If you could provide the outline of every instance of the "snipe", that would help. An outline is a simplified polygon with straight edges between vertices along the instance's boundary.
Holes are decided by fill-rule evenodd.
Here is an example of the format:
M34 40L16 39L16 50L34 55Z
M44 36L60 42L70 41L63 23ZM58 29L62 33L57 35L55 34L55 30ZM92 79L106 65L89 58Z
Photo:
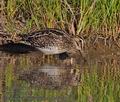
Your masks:
M66 52L72 52L77 50L82 51L83 41L81 38L77 38L72 36L66 32L62 30L50 28L46 29L40 31L29 33L30 34L19 35L22 42L22 43L30 45L36 48L45 54L58 54Z
M9 44L7 43L12 43L13 41L11 37L11 35L4 31L2 27L1 26L0 24L0 45Z

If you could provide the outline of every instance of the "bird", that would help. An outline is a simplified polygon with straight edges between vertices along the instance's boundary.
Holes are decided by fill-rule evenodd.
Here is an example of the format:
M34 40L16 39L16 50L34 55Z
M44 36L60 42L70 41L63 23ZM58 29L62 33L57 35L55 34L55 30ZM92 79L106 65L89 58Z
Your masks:
M79 37L74 37L70 34L63 30L55 28L47 28L45 29L33 32L26 34L21 34L17 35L20 37L16 37L18 41L19 38L20 41L19 42L32 46L39 50L46 55L60 54L65 52L72 53L70 52L75 52L76 50L80 50L78 51L82 52L83 44L83 39L82 39Z
M10 34L7 33L0 30L0 45L8 44L9 43L13 43L13 41Z

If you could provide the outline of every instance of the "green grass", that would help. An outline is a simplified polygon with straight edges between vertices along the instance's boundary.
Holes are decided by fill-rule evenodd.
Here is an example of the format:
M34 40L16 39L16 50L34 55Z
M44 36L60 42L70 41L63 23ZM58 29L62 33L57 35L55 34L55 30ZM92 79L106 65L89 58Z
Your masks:
M29 32L32 30L36 30L48 27L59 28L65 29L71 33L79 35L84 35L84 34L88 35L92 35L94 31L96 33L101 33L106 36L106 35L110 35L116 37L118 33L118 31L120 24L120 0L72 0L44 0L46 1L40 0L3 0L5 6L1 6L1 9L4 10L5 14L6 14L7 24L6 28L11 32L23 33L24 32Z
M119 70L115 70L115 68L111 68L109 65L105 67L103 71L102 69L98 72L97 73L96 66L92 66L95 68L93 68L90 73L89 69L85 69L83 73L81 74L81 78L80 85L75 87L70 87L63 89L55 90L57 89L46 89L32 86L31 88L30 84L24 81L13 79L15 80L8 81L7 76L6 79L6 85L8 85L8 86L5 90L5 94L8 98L7 102L12 102L15 100L16 100L15 102L22 102L24 101L29 102L31 99L31 102L36 102L43 101L51 102L55 102L55 100L60 100L63 102L119 102L120 98L120 82L119 77L120 73ZM15 86L12 86L8 83L11 83ZM117 69L119 69L118 67ZM7 70L9 70L8 68ZM15 90L16 89L18 90Z
M63 102L119 102L120 98L120 73L119 64L115 63L110 63L104 62L106 63L100 66L97 64L90 64L85 67L86 68L77 69L79 70L77 74L81 75L80 76L80 84L77 86L72 87L68 85L66 88L57 89L45 88L41 88L33 85L32 87L30 84L31 83L22 80L18 80L19 73L25 69L26 67L28 71L32 69L28 69L27 66L29 67L29 66L28 62L27 64L25 58L21 59L21 58L18 60L24 60L20 63L17 63L17 65L14 63L10 63L6 64L5 73L5 80L4 78L5 83L4 90L4 94L2 95L5 95L7 99L5 100L8 102L29 102L31 99L31 102L40 102L44 101L51 102L55 102L55 100L60 100ZM77 68L79 67L77 66L76 66ZM14 73L17 72L19 72L18 73Z
M119 95L120 95L119 89L120 91L120 84L119 86L120 82L118 78L117 77L117 81L115 78L114 80L115 76L110 75L107 73L102 73L102 76L97 75L96 72L92 74L90 73L88 74L87 72L87 75L83 75L82 78L82 82L80 86L78 88L78 96L79 102L88 102L89 99L89 101L91 100L93 102L115 102L119 101L120 97ZM109 75L106 75L107 74Z
M112 36L116 38L120 32L119 30L120 24L120 0L1 0L0 3L0 18L2 14L4 19L2 23L7 30L13 34L16 33L26 33L35 30L37 30L50 27L63 29L67 31L76 35L80 35L82 36L86 35L88 36L92 36L95 34L102 34L106 37L107 36ZM53 97L58 97L62 95L67 99L65 102L88 102L88 100L91 102L119 102L120 98L120 73L119 66L114 66L106 64L103 68L105 70L101 70L101 74L95 71L88 73L90 72L82 73L81 78L81 82L79 86L70 89L55 91L51 90L37 89L31 89L31 87L26 83L21 81L21 82L16 81L16 79L13 72L14 72L12 65L9 64L6 69L5 74L6 92L9 91L14 92L13 84L19 86L19 89L17 89L17 96L25 97L19 100L19 102L23 102L23 101L27 102L28 97L26 96L29 94L32 96L43 96L43 98L40 102L53 102ZM21 59L21 66L23 69L25 65L29 63L27 60ZM7 95L11 97L11 98L10 102L16 101L13 99L15 98L13 93L7 93ZM33 102L37 102L37 100L33 100ZM52 101L47 101L47 100L51 100ZM1 24L1 19L0 22Z

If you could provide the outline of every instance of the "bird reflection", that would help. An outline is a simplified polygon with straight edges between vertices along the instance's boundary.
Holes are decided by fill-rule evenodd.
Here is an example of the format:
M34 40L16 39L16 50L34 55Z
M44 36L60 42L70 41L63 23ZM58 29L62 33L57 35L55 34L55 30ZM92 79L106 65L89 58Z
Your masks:
M66 68L66 66L57 66L51 65L45 64L47 65L44 65L38 68L33 69L28 71L29 70L22 72L19 76L19 80L23 80L29 83L33 86L37 86L43 88L58 89L64 88L70 86L76 86L78 85L80 81L80 77L79 70L77 69L73 69L72 67Z

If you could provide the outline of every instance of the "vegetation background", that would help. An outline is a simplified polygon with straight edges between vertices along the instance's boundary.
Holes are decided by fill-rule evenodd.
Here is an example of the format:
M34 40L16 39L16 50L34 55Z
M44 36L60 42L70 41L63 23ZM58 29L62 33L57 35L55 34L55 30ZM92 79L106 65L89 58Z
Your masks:
M96 34L99 35L99 34L105 37L111 36L115 38L118 37L118 33L120 32L120 0L1 0L0 7L2 22L7 31L17 33L23 33L50 27L55 28L59 28L64 30L75 35L90 36L92 36Z
M42 29L47 28L57 28L65 30L71 34L78 35L82 37L93 38L94 36L100 38L102 37L103 39L112 38L116 41L119 37L120 29L120 0L0 0L0 24L2 24L5 30L13 35L21 33L22 34ZM120 54L118 49L118 55L115 51L110 54L110 49L104 50L102 46L101 49L97 50L97 51L101 53L95 54L93 51L94 55L88 59L95 61L88 64L90 68L86 68L84 73L82 73L80 86L76 87L69 92L68 98L68 102L115 102L119 102L120 98L120 58ZM15 101L13 96L16 95L11 92L11 90L14 92L15 89L13 83L15 83L16 79L14 72L16 72L16 68L18 68L21 66L21 70L23 70L22 68L26 68L25 65L29 67L32 61L30 59L30 63L28 63L28 58L20 57L21 65L17 67L14 65L18 65L18 60L15 60L14 56L9 58L9 62L2 58L3 53L0 54L1 58L0 63L1 69L5 70L5 75L1 72L6 84L5 91L10 91L11 93L4 93L3 98L4 100L4 95L10 96L11 100L7 101ZM22 82L19 84L21 89L15 92L18 96L26 97L20 100L23 102L27 96L26 95L30 93L31 96L43 95L44 97L48 97L48 99L54 96L59 96L63 95L66 96L66 92L55 92L47 90L48 91L42 90L36 90L32 89ZM97 69L98 67L99 72L95 70L92 74L86 69ZM106 53L101 57L96 55L101 54L102 49ZM6 68L3 67L1 63L5 63ZM96 57L102 58L96 61ZM0 94L4 91L0 88L1 89ZM0 83L1 87L4 85ZM99 65L103 65L100 68ZM37 102L36 100L31 102ZM33 57L31 59L35 60ZM74 101L70 100L75 99ZM38 63L38 58L37 61Z

